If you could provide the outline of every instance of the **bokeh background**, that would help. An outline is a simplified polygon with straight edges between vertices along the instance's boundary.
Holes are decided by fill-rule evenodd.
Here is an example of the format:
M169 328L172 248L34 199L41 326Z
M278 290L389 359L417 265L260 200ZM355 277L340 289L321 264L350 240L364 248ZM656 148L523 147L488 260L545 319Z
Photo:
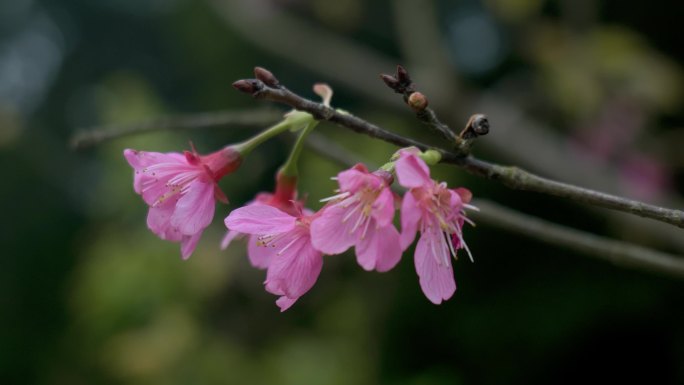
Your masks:
M493 129L474 149L482 158L519 165L554 178L673 207L683 207L684 173L682 2L659 0L464 0L458 1L266 0L13 0L0 2L0 142L2 230L0 236L0 384L525 384L594 382L684 384L684 286L681 281L617 267L483 224L465 232L476 263L461 258L454 265L459 290L450 301L435 307L420 292L409 250L398 267L386 274L363 272L350 254L328 257L317 285L290 310L281 314L262 286L264 273L249 267L242 243L220 252L223 216L258 192L272 189L274 173L286 156L291 138L271 141L250 156L240 171L221 182L232 204L218 206L217 216L190 260L181 261L177 245L159 240L145 228L146 207L131 189L132 172L121 155L125 147L165 152L186 149L190 139L202 153L245 138L259 128L240 125L129 136L75 152L68 140L80 128L142 121L170 115L270 107L232 90L231 82L249 76L255 64L270 68L289 88L312 98L311 84L326 81L336 90L333 104L392 130L436 144L440 140L424 128L376 76L403 63L446 122L459 129L471 112L490 114ZM514 191L442 165L433 173L453 185L467 186L477 195L537 216L591 232L684 254L682 230L530 193ZM336 187L330 179L342 166L309 151L303 157L301 188L313 208ZM360 160L380 164L395 148L324 123L318 133L355 152Z

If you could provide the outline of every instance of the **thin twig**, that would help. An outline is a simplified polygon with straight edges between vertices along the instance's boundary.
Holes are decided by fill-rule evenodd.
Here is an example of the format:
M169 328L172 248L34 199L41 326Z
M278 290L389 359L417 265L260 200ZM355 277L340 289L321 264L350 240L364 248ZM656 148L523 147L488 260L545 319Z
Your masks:
M479 208L479 212L474 211L469 214L479 223L485 223L491 226L514 232L555 246L564 246L577 252L601 259L622 267L648 271L680 278L684 278L684 258L637 245L592 234L524 214L485 199L475 199L472 204ZM352 167L360 158L319 134L311 133L307 141L307 145L318 154L332 160L345 167Z
M441 122L434 111L428 105L428 99L421 93L416 91L413 83L407 71L399 64L394 75L382 74L380 76L384 83L395 92L403 96L403 100L415 113L418 120L434 130L444 137L449 144L456 145L459 139L449 126Z
M105 141L122 137L129 135L155 131L170 130L195 129L227 125L250 126L265 126L272 123L282 117L283 113L274 109L263 109L240 111L220 111L182 116L173 116L129 124L116 124L92 127L80 130L74 136L71 141L71 147L78 149L91 147Z
M614 166L589 159L581 150L567 144L555 129L527 114L509 98L503 98L494 91L475 92L459 86L459 93L453 92L456 81L449 80L454 76L453 64L440 64L437 57L413 50L402 49L406 55L402 60L388 56L361 43L314 25L278 6L271 0L208 0L209 4L231 32L238 33L250 43L279 58L284 59L374 102L376 108L382 107L401 108L403 104L379 87L373 85L376 74L392 67L395 63L408 60L416 70L421 86L431 95L435 96L433 107L441 112L448 123L459 124L473 111L486 111L491 122L497 123L497 133L481 143L503 158L541 173L555 176L568 182L590 186L596 189L619 194L625 192ZM679 230L664 223L646 223L639 217L634 217L615 211L606 215L617 228L638 233L645 237L663 242L684 251L684 239ZM396 20L396 28L414 37L423 35L426 22L430 26L437 25L434 18L426 17L425 9L421 9L422 16L412 10L403 13L410 15ZM440 51L438 39L424 40L417 38L412 40L412 44L421 44L420 50ZM681 207L681 197L665 194L658 202L663 205ZM254 28L265 24L270 28ZM399 42L400 47L406 48L404 42Z
M599 236L564 226L521 213L490 201L480 199L473 200L473 204L479 208L481 212L473 212L472 217L477 221L482 221L494 226L536 239L555 246L563 246L581 253L605 260L618 266L649 271L684 278L684 258L625 242Z
M684 211L674 210L563 183L541 177L516 167L493 164L470 156L463 156L447 150L437 149L442 153L442 162L454 164L475 175L499 181L510 188L537 192L565 198L574 201L625 212L667 223L684 228ZM255 98L281 103L311 114L317 119L326 120L355 131L401 146L415 146L423 150L431 148L425 144L388 131L351 114L338 111L330 107L304 98L290 91L286 87L273 88L256 79L244 79L233 84L237 88L250 94Z

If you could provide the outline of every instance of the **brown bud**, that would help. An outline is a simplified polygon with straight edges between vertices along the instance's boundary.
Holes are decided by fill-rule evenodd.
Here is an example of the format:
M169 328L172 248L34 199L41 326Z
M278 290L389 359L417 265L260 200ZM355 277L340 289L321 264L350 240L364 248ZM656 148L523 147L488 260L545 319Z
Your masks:
M414 92L410 94L407 102L410 107L416 112L422 111L426 109L428 105L428 101L426 96L419 92Z
M381 78L388 87L394 90L398 89L399 84L398 80L393 76L385 74L381 74L380 76Z
M258 89L257 85L255 80L242 79L237 81L232 84L233 87L238 90L245 93L251 94L255 93Z
M260 80L265 84L270 87L278 87L279 83L278 79L268 70L262 67L255 67L254 70L255 77Z
M468 126L478 135L484 135L488 134L490 126L487 116L483 114L476 114L471 116Z
M403 85L408 85L412 83L412 81L407 71L403 66L399 65L397 67L396 76L397 80Z

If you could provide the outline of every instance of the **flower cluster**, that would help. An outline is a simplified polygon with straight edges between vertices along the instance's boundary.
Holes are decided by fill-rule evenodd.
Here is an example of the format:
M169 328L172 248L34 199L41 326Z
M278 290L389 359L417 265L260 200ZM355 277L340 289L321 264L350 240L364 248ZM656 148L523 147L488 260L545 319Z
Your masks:
M236 238L246 237L249 260L254 267L266 270L265 290L279 297L276 302L283 312L313 287L321 272L325 255L341 254L353 247L358 264L366 271L388 272L399 263L402 255L420 232L414 253L414 263L422 291L431 302L438 304L450 298L456 290L452 262L459 249L465 249L472 259L463 237L463 224L469 221L465 210L470 208L471 192L464 188L450 189L445 183L432 180L426 159L432 165L440 159L435 151L420 152L416 147L399 150L388 164L373 172L360 163L334 177L340 187L334 196L321 200L326 204L316 212L304 207L304 202L297 198L297 159L303 144L303 139L317 123L312 116L301 112L286 114L283 122L243 143L227 147L205 156L193 152L177 153L162 153L125 150L123 155L134 170L134 189L149 206L147 221L148 228L162 239L181 243L181 256L185 259L192 254L204 230L211 222L214 216L216 201L227 203L227 199L218 186L219 179L240 167L245 155L263 141L286 130L301 130L300 135L287 162L282 166L276 177L276 187L273 193L260 193L249 203L232 211L224 220L228 231L221 244L224 249ZM332 92L327 86L317 85L314 89L328 106ZM402 197L391 189L395 179L405 191ZM400 208L401 232L394 226L396 208Z
M280 297L276 304L285 311L314 285L322 269L323 255L341 254L354 246L358 264L365 270L389 271L399 262L402 254L413 242L418 231L421 235L415 248L414 261L422 291L431 302L438 304L452 296L456 289L451 259L461 247L467 250L462 231L471 194L466 188L450 189L444 184L431 179L429 168L416 149L399 150L393 173L384 169L371 172L361 163L335 176L339 186L338 194L323 200L328 203L316 213L306 208L296 195L296 178L278 174L275 193L260 193L248 204L231 212L224 221L229 230L221 245L224 249L236 237L248 234L247 250L251 265L267 270L265 285L267 291ZM216 200L227 201L216 183L221 177L240 166L241 156L230 147L207 156L200 156L195 153L167 154L127 150L123 153L135 171L134 188L149 206L148 227L162 239L181 243L182 258L190 257L202 233L213 217ZM406 192L402 199L390 189L395 176ZM395 209L401 204L401 234L394 225Z

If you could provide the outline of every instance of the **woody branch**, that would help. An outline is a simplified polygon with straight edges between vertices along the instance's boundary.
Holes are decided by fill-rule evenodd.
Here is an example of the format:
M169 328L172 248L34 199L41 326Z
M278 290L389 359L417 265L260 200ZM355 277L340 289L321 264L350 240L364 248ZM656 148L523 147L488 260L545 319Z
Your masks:
M569 184L545 178L534 174L514 166L504 166L479 159L468 153L469 145L465 149L459 145L453 150L433 147L415 140L393 133L349 113L339 111L335 109L302 97L286 88L267 70L256 69L256 79L244 79L236 81L233 85L236 89L249 94L258 99L271 101L287 105L297 110L308 112L317 119L329 121L345 128L400 146L415 146L422 150L433 149L439 151L442 156L442 162L457 166L472 174L501 182L509 188L536 192L564 198L573 201L624 212L643 217L652 219L684 228L684 211L666 208Z

